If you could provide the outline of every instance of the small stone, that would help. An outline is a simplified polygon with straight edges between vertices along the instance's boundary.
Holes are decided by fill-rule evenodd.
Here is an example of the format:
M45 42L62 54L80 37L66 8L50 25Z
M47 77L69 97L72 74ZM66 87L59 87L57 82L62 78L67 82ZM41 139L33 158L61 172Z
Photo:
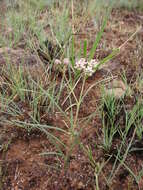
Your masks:
M112 89L108 89L106 93L108 93L106 94L110 96L114 95L116 99L117 98L118 99L124 96L125 92L123 89L119 88L116 88Z
M109 83L107 87L106 86L105 94L109 96L113 96L111 95L115 96L116 99L122 98L125 94L127 90L127 86L124 84L122 80L118 79L114 79L110 82Z
M111 72L117 69L118 67L118 70L121 66L122 65L118 62L112 61L110 61L100 66L99 69L104 73Z

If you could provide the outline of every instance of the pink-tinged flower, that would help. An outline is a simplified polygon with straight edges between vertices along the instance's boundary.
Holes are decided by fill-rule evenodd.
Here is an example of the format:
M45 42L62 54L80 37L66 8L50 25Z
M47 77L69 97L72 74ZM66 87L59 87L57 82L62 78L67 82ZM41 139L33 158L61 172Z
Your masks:
M55 63L56 65L60 65L61 63L62 62L58 59L55 59Z
M69 58L64 58L63 61L64 66L65 65L69 65L70 61Z

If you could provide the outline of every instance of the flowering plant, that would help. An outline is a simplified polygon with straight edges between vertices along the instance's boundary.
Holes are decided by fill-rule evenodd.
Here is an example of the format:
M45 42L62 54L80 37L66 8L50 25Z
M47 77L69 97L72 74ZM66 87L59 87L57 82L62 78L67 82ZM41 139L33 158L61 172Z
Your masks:
M95 41L90 51L88 53L87 47L87 40L84 40L83 49L82 47L80 48L78 57L82 57L81 58L77 60L75 58L77 53L77 49L75 52L75 46L74 37L72 37L71 49L70 53L72 54L70 55L71 59L67 58L64 58L63 61L62 61L58 59L55 60L55 64L61 66L65 68L69 65L77 76L80 76L81 72L85 75L85 78L89 77L87 76L92 76L100 66L112 59L112 58L118 54L120 49L119 48L115 49L106 57L99 61L98 59L94 59L95 53L98 45L99 45L104 29L106 25L107 19L108 16L105 18L101 27L101 29L97 34ZM107 16L108 14L110 12L107 12ZM83 52L83 54L80 53ZM87 55L88 54L88 57Z
M94 59L92 59L89 61L88 61L84 58L80 58L79 60L75 61L74 68L74 69L84 73L84 74L88 76L92 76L95 71L97 66L98 66L99 63L98 60ZM59 65L68 66L70 65L70 60L68 58L64 58L63 61L61 61L58 59L55 60L55 65Z

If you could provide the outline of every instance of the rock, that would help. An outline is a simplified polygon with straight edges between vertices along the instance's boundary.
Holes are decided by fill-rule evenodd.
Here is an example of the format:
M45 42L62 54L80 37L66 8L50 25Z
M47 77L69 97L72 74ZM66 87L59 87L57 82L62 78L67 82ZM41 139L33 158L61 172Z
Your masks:
M135 83L135 86L134 87L136 90L137 91L141 93L142 95L143 93L143 77L139 78Z
M127 90L127 86L124 84L122 80L118 79L112 79L114 80L110 81L105 89L105 95L109 96L113 96L111 95L115 96L116 100L117 99L124 97L125 94Z
M118 62L114 61L108 61L108 62L100 66L99 69L105 73L114 71L115 70L120 68L121 66L122 65Z

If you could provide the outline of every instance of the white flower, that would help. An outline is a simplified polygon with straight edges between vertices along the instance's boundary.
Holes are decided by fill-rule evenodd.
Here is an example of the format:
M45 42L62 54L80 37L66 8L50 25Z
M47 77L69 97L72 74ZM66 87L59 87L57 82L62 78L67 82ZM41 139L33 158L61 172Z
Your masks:
M84 70L85 74L89 75L90 76L94 73L94 69L90 66L86 66L88 67Z
M75 66L76 69L81 70L86 68L87 64L86 59L84 58L79 59L81 60L76 61Z
M93 67L94 69L98 64L98 63L95 59L91 59L89 62L89 65Z
M75 68L79 70L84 72L86 74L91 76L95 71L96 66L97 68L98 62L98 61L94 59L92 59L89 61L88 61L84 58L79 59L77 62L76 60L75 67Z
M87 66L87 68L86 68L89 72L93 72L93 68L91 66Z

